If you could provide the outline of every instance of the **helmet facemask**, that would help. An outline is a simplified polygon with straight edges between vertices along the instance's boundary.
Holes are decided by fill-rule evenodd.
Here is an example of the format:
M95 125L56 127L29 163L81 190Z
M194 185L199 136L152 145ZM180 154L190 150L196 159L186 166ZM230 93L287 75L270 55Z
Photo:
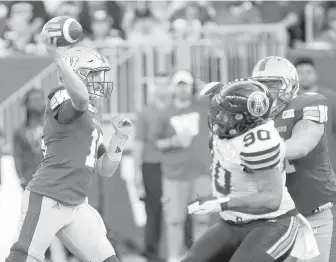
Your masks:
M273 117L283 111L293 98L295 98L299 89L299 81L297 72L295 66L291 62L286 59L282 57L276 56L269 56L262 59L257 63L252 72L252 79L262 83L269 89L271 94L274 101L272 105L271 116Z
M221 139L230 139L240 135L251 129L251 127L258 125L261 121L261 119L250 119L247 114L241 113L231 113L218 105L213 107L209 110L208 117L208 125L211 132L216 135ZM212 98L216 100L216 97Z
M78 74L83 77L86 86L91 100L92 100L96 99L100 97L109 98L113 90L113 82L108 80L107 72L111 69L108 67L88 68L84 68L82 67L78 69Z
M265 85L269 90L272 96L274 101L272 105L271 116L275 116L281 112L282 112L285 107L289 104L292 99L296 97L298 90L298 84L292 82L282 77L258 77L253 79Z

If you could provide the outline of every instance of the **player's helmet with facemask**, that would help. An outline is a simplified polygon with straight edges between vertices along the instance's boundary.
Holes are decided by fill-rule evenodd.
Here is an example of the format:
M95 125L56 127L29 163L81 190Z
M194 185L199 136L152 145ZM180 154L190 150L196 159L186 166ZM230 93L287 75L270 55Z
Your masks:
M252 73L252 79L262 83L267 86L271 93L274 99L274 103L272 109L272 116L276 116L278 114L283 111L283 110L292 99L296 97L299 90L299 80L297 72L295 66L290 62L286 59L281 57L275 56L270 56L260 60L255 66Z
M220 92L215 95L212 99L208 115L208 124L211 132L216 135L221 139L229 139L243 134L254 127L264 123L269 119L273 98L266 86L256 81L248 80L238 80L223 86Z
M95 50L91 48L87 47L74 47L67 50L62 56L64 60L82 80L86 86L91 99L94 99L98 97L103 97L108 98L111 94L113 90L113 82L109 81L108 80L107 72L111 69L110 68L104 57Z

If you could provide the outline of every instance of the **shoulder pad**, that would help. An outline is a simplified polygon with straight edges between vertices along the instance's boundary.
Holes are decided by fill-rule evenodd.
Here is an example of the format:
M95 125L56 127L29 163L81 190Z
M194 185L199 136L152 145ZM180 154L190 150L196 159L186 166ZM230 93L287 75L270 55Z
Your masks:
M249 132L243 137L243 141L246 142L240 154L240 156L243 166L244 166L251 170L259 170L270 169L275 168L281 164L284 158L285 153L284 150L284 145L282 140L274 126L267 125L263 125L259 127L254 129Z
M305 119L313 121L319 123L323 123L327 122L328 118L328 112L327 99L324 95L316 93L308 93L301 95L292 101L294 109L300 113L298 114L300 119Z
M311 92L312 93L306 93L298 96L291 102L296 102L300 105L303 106L314 105L323 104L323 105L327 103L327 98L323 95L319 93L315 93Z
M53 92L48 95L49 100L50 102L50 106L52 110L54 110L58 108L62 103L70 98L65 88L60 87L62 88L58 88L54 90L53 91Z

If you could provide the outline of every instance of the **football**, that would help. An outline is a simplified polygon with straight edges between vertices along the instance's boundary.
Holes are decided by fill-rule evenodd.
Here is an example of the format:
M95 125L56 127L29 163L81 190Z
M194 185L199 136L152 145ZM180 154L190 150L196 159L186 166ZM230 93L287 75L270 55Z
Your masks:
M44 26L42 30L42 33L46 35L50 38L56 37L57 39L57 46L62 47L68 46L77 42L81 37L83 31L82 27L80 23L74 19L66 16L59 16L53 18L47 22Z

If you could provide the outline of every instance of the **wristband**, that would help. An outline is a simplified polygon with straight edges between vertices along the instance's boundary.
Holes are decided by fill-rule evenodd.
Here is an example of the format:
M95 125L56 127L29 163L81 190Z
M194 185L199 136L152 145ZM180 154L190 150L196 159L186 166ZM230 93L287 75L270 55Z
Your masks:
M122 157L122 153L124 149L124 147L127 141L120 138L115 134L111 137L108 150L107 155L108 153L108 158L113 161L120 161Z

